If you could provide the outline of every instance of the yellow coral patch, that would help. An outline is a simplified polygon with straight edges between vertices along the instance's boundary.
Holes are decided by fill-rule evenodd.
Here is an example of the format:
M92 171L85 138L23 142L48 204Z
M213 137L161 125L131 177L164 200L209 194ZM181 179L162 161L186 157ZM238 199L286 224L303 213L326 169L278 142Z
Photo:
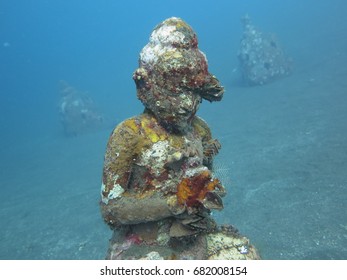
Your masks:
M155 126L156 122L155 119L149 118L151 119L146 118L142 118L141 121L141 125L145 135L149 140L153 143L167 139L167 138L166 134L161 131L158 131L158 129L159 128L155 129L156 125Z
M136 119L130 118L132 119L129 119L125 121L124 122L124 126L128 127L136 133L140 132L139 131L139 128L135 120Z
M176 28L179 29L184 28L191 29L187 23L182 20L169 20L171 19L167 20L168 24L175 25Z
M184 178L180 183L178 186L177 191L177 196L179 204L184 205L185 203L188 199L193 193L190 187L189 180L188 178Z

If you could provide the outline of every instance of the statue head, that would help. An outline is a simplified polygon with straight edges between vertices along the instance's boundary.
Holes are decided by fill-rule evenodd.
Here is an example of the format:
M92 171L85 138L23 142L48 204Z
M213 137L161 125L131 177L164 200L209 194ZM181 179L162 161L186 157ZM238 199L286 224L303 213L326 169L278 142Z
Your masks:
M195 33L190 26L181 19L173 17L166 20L159 24L153 31L150 37L149 43L141 50L139 61L139 67L134 73L133 78L136 84L138 97L147 109L154 114L158 121L164 126L169 129L182 132L186 130L189 126L198 109L199 105L203 99L210 101L220 101L224 91L216 77L215 77L208 72L208 66L205 54L198 49L198 41Z

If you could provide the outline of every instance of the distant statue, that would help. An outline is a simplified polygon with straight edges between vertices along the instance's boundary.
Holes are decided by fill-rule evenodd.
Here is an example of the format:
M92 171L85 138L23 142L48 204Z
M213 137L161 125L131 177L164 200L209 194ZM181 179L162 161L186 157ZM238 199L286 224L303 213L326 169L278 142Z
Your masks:
M292 65L291 60L286 56L279 43L275 35L261 32L252 24L248 15L246 15L241 19L244 29L243 34L238 55L243 81L249 85L262 85L270 82L276 79L287 76L292 72Z
M64 133L68 136L75 136L90 131L100 128L103 122L103 118L96 110L94 103L90 97L85 93L79 91L73 87L69 85L66 81L60 81L61 87L60 95L59 108L60 118L64 129Z

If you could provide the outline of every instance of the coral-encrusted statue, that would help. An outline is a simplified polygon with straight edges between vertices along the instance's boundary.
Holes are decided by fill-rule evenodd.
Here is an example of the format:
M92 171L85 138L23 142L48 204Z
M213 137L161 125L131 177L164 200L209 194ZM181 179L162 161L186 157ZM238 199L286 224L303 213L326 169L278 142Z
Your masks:
M242 19L244 30L242 39L240 45L238 56L240 64L240 68L244 82L249 85L262 85L283 77L290 75L292 68L292 62L290 58L288 58L280 46L279 42L274 34L268 34L260 31L252 24L249 16L245 15Z
M61 122L63 126L65 135L68 136L75 136L102 128L103 124L103 117L97 111L95 107L94 103L88 94L81 92L75 88L71 86L65 81L60 81L61 86L62 88L60 92L61 97L59 105L59 110Z
M101 209L104 220L115 230L111 240L107 258L114 259L258 259L258 255L247 239L237 234L231 226L218 227L210 215L212 209L223 209L222 198L226 192L220 181L211 172L213 156L217 154L220 147L219 142L211 137L209 126L195 114L202 100L217 101L222 99L223 89L216 78L208 72L206 56L198 49L197 37L192 28L179 18L169 18L157 26L152 33L149 41L140 54L139 67L134 73L133 78L136 84L138 97L146 107L144 113L124 121L116 127L109 139L105 156L101 194Z

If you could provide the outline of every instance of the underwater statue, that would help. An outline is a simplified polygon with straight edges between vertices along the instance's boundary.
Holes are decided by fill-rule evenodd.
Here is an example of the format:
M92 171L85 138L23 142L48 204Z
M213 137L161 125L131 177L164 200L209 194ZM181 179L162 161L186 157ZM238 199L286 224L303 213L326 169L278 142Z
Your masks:
M70 136L76 136L88 132L96 130L102 127L103 123L103 119L102 115L98 113L96 109L93 101L87 93L81 92L75 88L71 86L65 81L60 81L61 86L59 106L60 119L63 126L65 135Z
M105 221L114 231L106 258L111 259L258 259L259 255L248 239L238 234L232 226L218 226L211 215L211 211L223 209L222 197L227 193L219 179L214 177L212 170L213 157L217 154L220 148L219 142L212 138L208 125L195 114L203 98L211 102L221 100L224 90L215 76L209 74L206 56L198 48L197 36L190 26L181 19L173 17L162 22L152 32L149 42L140 52L139 67L133 75L137 90L137 95L145 107L144 113L124 121L115 128L109 139L105 153L100 203L102 215Z
M279 78L290 75L292 68L292 64L291 59L286 56L279 42L274 34L269 34L261 32L252 24L249 16L245 15L242 19L242 23L244 28L243 34L238 55L243 81L249 85L262 85L273 81Z

